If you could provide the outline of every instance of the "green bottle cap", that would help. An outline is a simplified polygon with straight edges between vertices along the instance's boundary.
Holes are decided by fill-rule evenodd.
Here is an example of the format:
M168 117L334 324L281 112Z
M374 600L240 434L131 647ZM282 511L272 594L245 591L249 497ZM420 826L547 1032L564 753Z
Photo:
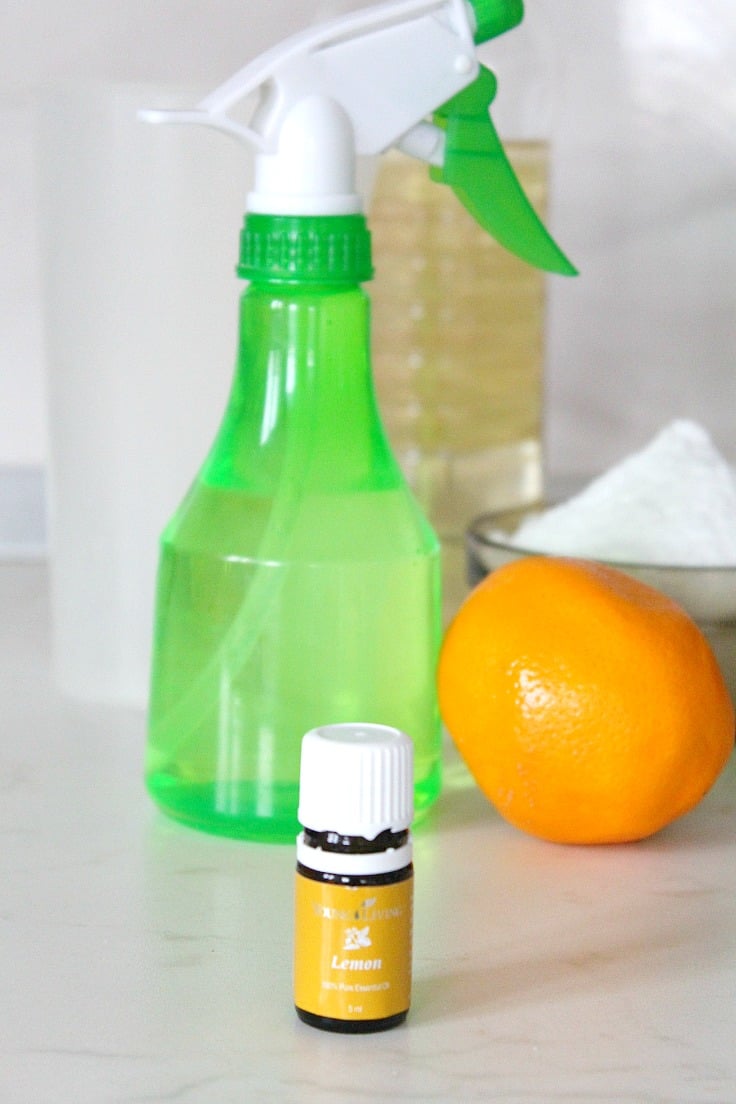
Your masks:
M248 213L241 235L240 256L237 272L240 277L251 280L263 279L332 284L343 283L358 283L371 279L373 272L370 235L364 215L277 215Z
M471 0L471 5L475 14L476 28L474 35L475 44L481 44L511 29L521 23L524 13L523 0Z

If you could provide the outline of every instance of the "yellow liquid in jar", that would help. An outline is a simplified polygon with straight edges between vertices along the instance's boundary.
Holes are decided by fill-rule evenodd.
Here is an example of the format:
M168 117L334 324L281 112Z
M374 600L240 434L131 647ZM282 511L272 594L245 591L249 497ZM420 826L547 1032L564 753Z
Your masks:
M392 446L414 491L443 542L444 620L452 616L466 592L463 539L468 523L480 513L537 502L542 492L542 446L544 274L507 252L477 225L448 187L430 182L427 167L397 153L382 160L370 209L376 274L371 290L373 309L373 363L381 412ZM547 145L542 142L508 142L505 147L523 188L543 219L547 197Z

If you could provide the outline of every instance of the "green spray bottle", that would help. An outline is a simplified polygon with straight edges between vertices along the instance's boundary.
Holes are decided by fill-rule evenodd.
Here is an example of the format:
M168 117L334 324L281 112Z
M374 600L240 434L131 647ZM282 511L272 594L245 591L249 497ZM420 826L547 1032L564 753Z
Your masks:
M146 772L147 787L164 812L192 826L219 834L266 841L292 841L296 836L300 745L306 730L340 722L381 723L408 732L414 741L415 807L421 816L440 791L441 749L434 672L440 636L439 542L405 483L381 425L371 379L368 300L360 286L372 276L370 239L354 179L356 155L375 155L393 146L427 162L434 180L450 185L479 222L509 249L541 268L568 274L575 271L550 238L520 188L489 118L496 80L476 59L475 46L515 26L523 16L522 0L392 0L296 35L247 66L190 111L146 111L146 121L206 124L250 143L256 149L255 178L242 233L238 274L249 282L241 301L239 345L233 388L219 433L195 482L163 534L158 581ZM257 101L246 124L227 113L255 93Z

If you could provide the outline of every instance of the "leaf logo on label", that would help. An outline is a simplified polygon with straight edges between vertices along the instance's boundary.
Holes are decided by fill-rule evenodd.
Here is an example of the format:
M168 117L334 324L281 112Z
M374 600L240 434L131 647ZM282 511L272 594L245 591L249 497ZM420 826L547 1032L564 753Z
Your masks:
M357 950L371 946L372 942L369 933L371 926L367 925L363 928L353 927L346 929L343 949L347 951L352 950Z

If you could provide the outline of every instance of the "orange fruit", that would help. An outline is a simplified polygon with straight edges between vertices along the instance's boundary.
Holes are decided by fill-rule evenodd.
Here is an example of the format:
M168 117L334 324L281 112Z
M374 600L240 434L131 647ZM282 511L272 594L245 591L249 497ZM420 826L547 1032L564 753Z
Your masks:
M482 791L509 822L534 835L554 842L581 844L625 842L647 837L694 807L715 781L734 746L734 709L716 661L701 631L678 605L658 591L611 567L584 561L542 556L519 559L490 574L467 598L445 635L438 670L439 702L445 724Z

